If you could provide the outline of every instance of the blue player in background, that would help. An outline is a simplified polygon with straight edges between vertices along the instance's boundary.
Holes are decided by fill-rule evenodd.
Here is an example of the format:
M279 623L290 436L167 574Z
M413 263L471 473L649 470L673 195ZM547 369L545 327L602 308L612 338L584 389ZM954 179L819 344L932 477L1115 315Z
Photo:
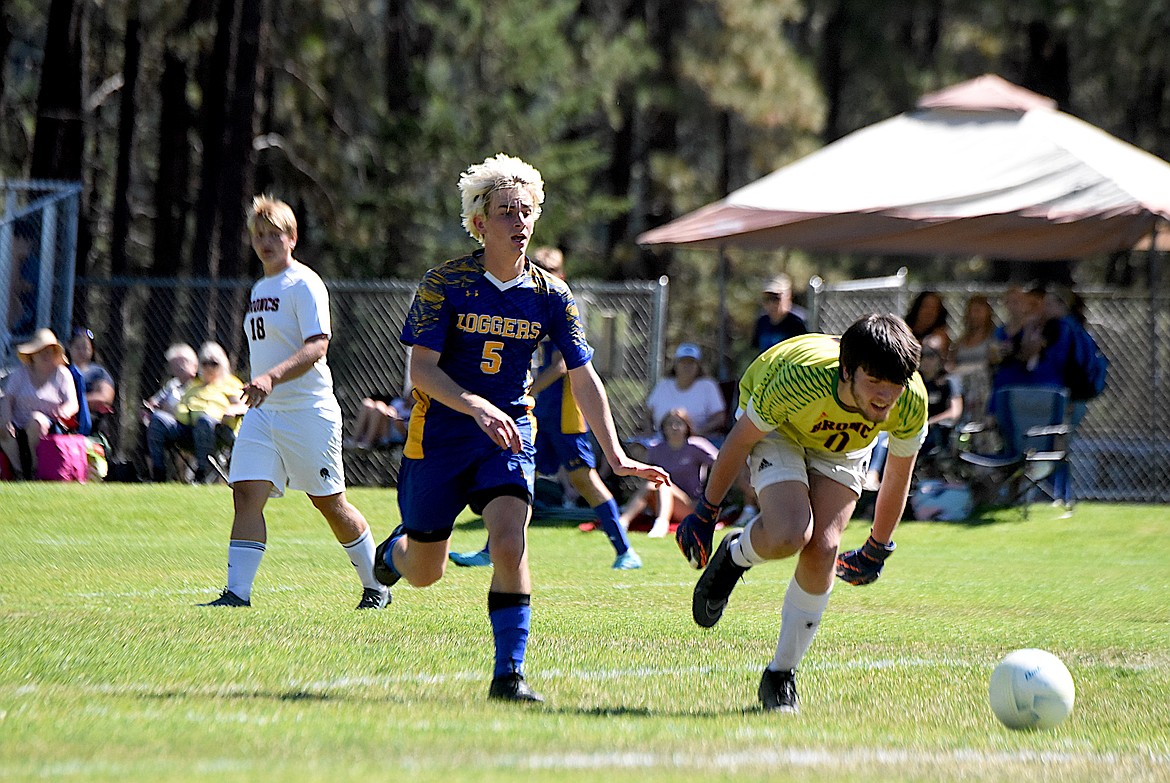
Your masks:
M529 393L535 398L534 412L538 425L536 440L536 465L539 475L555 475L563 467L571 484L592 509L615 550L616 557L612 567L617 570L641 569L642 561L631 545L620 519L620 510L613 495L597 473L595 457L587 423L572 394L563 356L547 338L538 348L538 372ZM564 258L560 250L552 247L539 247L530 252L530 261L557 278L564 280ZM476 552L450 553L450 559L457 565L468 567L491 565L489 544L485 543L484 548Z
M572 294L563 282L535 267L525 256L544 199L542 175L525 161L499 154L469 168L460 178L463 226L484 248L429 270L420 284L403 329L402 341L412 347L410 365L415 400L399 478L399 506L403 523L376 549L375 574L388 587L403 578L416 588L432 585L444 575L455 518L465 506L482 515L488 532L493 573L487 601L495 646L495 664L488 697L514 701L543 701L524 679L523 668L531 618L527 533L534 491L535 455L530 366L538 344L547 336L562 355L577 399L614 473L669 483L665 470L630 459L619 443L604 388L590 361L592 357Z

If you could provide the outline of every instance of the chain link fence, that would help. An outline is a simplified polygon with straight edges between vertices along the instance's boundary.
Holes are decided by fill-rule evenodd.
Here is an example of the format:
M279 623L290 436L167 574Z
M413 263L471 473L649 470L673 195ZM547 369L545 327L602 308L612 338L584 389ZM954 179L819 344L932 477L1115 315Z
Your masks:
M118 435L115 452L144 470L146 463L141 401L155 392L165 378L164 352L171 343L185 342L196 348L207 339L221 343L241 379L247 376L247 345L240 325L252 282L146 278L82 279L76 281L75 323L93 330L99 361L117 379ZM620 436L631 437L640 431L642 404L662 365L668 284L662 280L613 283L581 281L571 284L586 321L589 338L595 350L594 365L604 379ZM406 371L406 349L398 340L416 288L415 281L329 281L333 333L328 360L334 378L335 391L347 422L352 422L364 397L373 394L402 395ZM393 449L345 452L347 479L351 485L393 485L397 479L398 455Z
M59 336L68 334L73 287L77 237L77 220L81 187L79 183L36 180L0 180L0 198L3 204L0 220L0 324L0 368L8 367L15 359L11 347L28 339L38 326L50 326Z
M1088 404L1088 412L1079 426L1069 453L1074 495L1082 500L1161 503L1170 502L1170 414L1167 410L1166 368L1170 366L1170 295L1099 290L1077 290L1087 303L1088 327L1110 362L1106 391ZM869 312L890 312L904 316L920 288L911 287L904 273L893 277L831 285L813 279L809 291L811 326L827 333L840 333L860 315ZM1004 314L1004 287L966 287L930 286L942 295L950 316L949 324L953 336L960 334L966 299L976 292L987 296L998 314Z

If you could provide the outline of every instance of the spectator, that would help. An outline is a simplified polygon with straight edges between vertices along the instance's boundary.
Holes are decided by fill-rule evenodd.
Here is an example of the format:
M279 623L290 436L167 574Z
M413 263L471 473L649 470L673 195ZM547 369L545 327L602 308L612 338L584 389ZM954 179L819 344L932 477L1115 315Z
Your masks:
M951 446L953 430L963 415L962 387L957 378L946 370L942 355L928 344L922 348L919 372L927 392L928 402L927 436L920 450L919 465L930 466L931 460L947 453Z
M968 299L965 307L962 332L952 344L948 363L962 387L964 419L980 420L985 414L990 393L992 372L996 356L996 326L994 312L988 298L982 294L972 294Z
M393 397L383 394L375 394L362 399L360 409L355 420L353 437L346 440L344 446L349 449L368 450L383 446L405 442L411 409L411 404L401 397Z
M763 287L763 312L756 321L751 342L753 353L752 359L760 353L776 344L792 337L805 334L809 331L802 314L793 307L791 278L786 274L782 273L770 279Z
M993 376L993 388L1009 385L1036 385L1068 387L1068 360L1072 351L1072 325L1066 317L1067 311L1057 296L1050 296L1044 286L1037 284L1009 303L1009 308L1015 308L1012 326L1000 332L1002 359Z
M219 476L210 463L220 441L232 441L235 429L229 424L223 427L224 419L243 415L245 408L241 401L243 383L231 373L226 352L217 342L207 342L202 345L199 352L200 374L186 386L172 414L161 410L155 411L148 426L147 438L152 467L152 479L156 482L166 481L167 449L175 444L193 446L196 462L194 481L199 484L210 483Z
M151 397L143 401L144 412L143 424L148 425L152 414L157 411L173 414L186 386L196 377L199 369L199 360L194 348L184 343L170 345L164 355L170 376Z
M676 524L695 509L695 500L701 495L706 472L719 453L716 448L708 439L693 435L693 428L685 410L677 408L667 412L661 423L662 440L649 448L645 459L664 468L671 477L671 485L660 484L656 486L648 482L642 485L626 505L621 516L622 527L629 528L633 520L648 509L654 514L654 522L649 531L649 538L665 537L672 523Z
M11 334L21 336L30 334L36 326L38 278L40 263L35 241L38 230L32 219L27 217L19 220L13 225L8 308Z
M38 329L30 341L17 346L20 363L7 378L4 396L0 397L0 445L17 475L29 480L36 476L36 447L40 440L51 432L65 432L76 428L79 406L74 378L68 369L64 349L51 329Z
M704 375L701 363L702 355L699 346L693 343L685 342L679 345L674 355L674 363L669 375L659 380L650 393L645 404L650 417L649 428L654 431L659 430L662 420L668 411L678 408L685 410L693 424L694 434L714 441L721 440L726 422L726 404L718 385L714 380Z
M116 431L114 410L115 390L114 378L106 368L96 362L97 356L94 334L89 328L77 327L74 332L69 344L69 357L75 367L80 373L83 379L86 399L92 423L91 433L101 433L113 447Z
M905 317L906 323L910 326L912 334L924 346L929 344L944 357L949 355L951 340L948 323L949 314L941 296L935 291L928 290L918 293Z

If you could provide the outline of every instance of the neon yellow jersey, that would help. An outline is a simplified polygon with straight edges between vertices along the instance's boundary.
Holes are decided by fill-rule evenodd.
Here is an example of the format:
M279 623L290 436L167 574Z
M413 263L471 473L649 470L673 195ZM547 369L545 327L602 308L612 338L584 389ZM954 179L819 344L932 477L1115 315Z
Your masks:
M896 456L910 456L917 453L926 435L927 394L919 374L914 373L885 422L876 425L845 407L837 395L840 344L838 336L810 334L789 339L765 351L749 366L740 383L741 415L746 415L763 431L776 430L786 433L805 448L836 454L851 454L869 448L881 430L890 432L890 453Z

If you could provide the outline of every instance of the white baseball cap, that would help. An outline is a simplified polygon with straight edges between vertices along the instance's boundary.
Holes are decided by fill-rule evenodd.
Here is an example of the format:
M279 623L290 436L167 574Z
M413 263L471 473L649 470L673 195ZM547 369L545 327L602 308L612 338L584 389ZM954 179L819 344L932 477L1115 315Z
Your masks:
M674 357L676 361L680 359L687 358L693 359L697 361L701 361L701 350L697 344L686 342L680 344L677 348Z

